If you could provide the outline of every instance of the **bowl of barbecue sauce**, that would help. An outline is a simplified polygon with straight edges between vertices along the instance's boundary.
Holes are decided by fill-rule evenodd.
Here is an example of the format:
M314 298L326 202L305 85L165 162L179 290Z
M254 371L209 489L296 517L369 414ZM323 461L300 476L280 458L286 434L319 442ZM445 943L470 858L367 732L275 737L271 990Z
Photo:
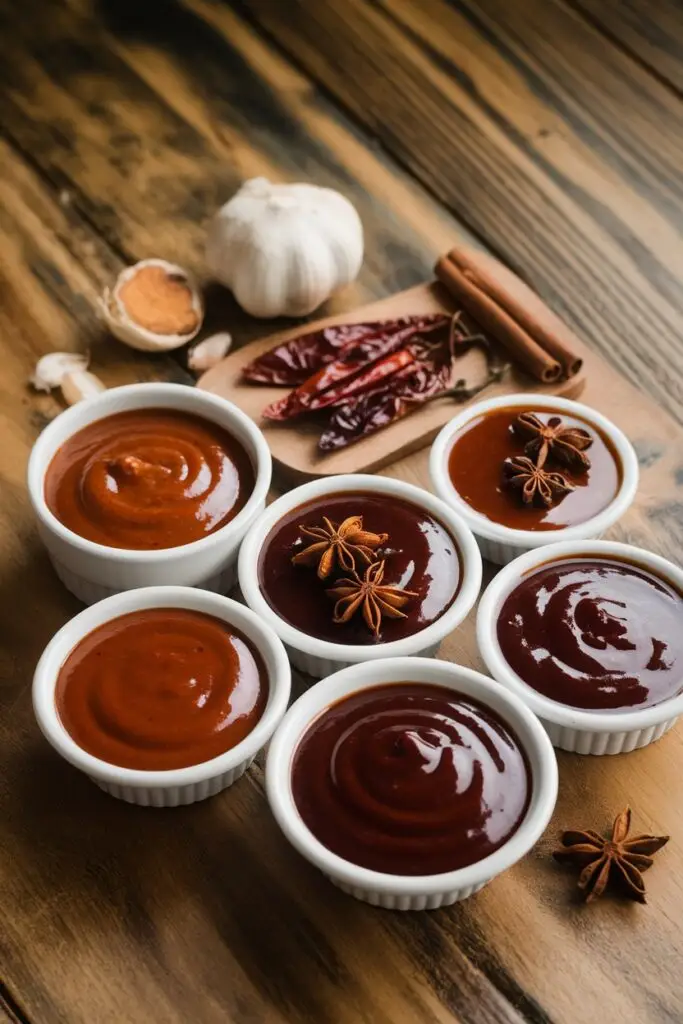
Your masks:
M598 537L624 514L635 496L638 480L638 465L635 451L623 432L599 412L575 401L556 397L520 394L477 402L453 418L434 440L430 456L430 474L434 491L463 517L473 531L485 558L503 565L525 551L562 540Z
M663 558L632 546L606 541L558 543L519 557L497 574L479 604L477 626L480 651L492 675L516 693L542 719L555 745L578 752L598 754L628 752L658 739L673 724L683 707L683 570Z
M471 609L479 593L481 581L481 557L471 531L445 503L420 488L397 479L360 474L349 474L306 483L274 501L248 532L240 551L238 572L241 589L247 604L267 621L284 642L294 665L319 678L353 663L382 657L434 653L442 639L456 628Z
M29 492L41 535L59 577L85 604L134 587L175 584L198 586L224 593L233 584L238 548L248 527L263 509L271 476L271 457L264 437L248 417L229 402L193 388L170 384L139 384L109 390L62 413L43 432L32 449L28 473Z
M325 679L298 700L288 712L271 745L266 770L267 794L275 817L290 842L337 885L359 899L393 909L432 909L466 898L523 856L539 838L553 811L557 788L557 769L551 745L542 727L521 701L478 673L457 665L420 658L395 658L353 666Z
M112 795L133 803L165 807L188 803L213 795L238 779L271 735L286 709L290 688L290 671L284 648L275 635L246 608L228 599L199 589L176 587L140 588L99 602L67 623L49 643L36 669L33 687L34 711L43 733L57 751Z

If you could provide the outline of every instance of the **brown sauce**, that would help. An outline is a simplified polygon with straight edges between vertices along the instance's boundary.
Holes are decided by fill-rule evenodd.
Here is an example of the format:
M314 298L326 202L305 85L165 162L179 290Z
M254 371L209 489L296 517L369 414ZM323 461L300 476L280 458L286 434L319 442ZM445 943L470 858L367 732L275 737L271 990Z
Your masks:
M45 478L45 501L52 512L64 525L86 539L111 547L142 550L170 548L196 541L226 525L244 506L254 488L254 470L243 446L220 426L196 416L171 410L148 409L119 413L94 422L69 438L54 455Z
M550 563L527 575L505 599L498 618L497 633L501 650L508 664L529 685L551 699L573 707L600 710L628 710L652 706L680 692L683 684L683 596L664 580L644 568L624 561L588 557Z
M184 609L154 609L132 613L108 622L85 637L72 651L60 670L55 695L57 712L68 733L81 748L104 761L122 767L154 771L182 768L207 761L233 748L252 731L264 711L268 696L267 674L258 651L237 630L215 617Z
M511 407L489 411L467 423L455 437L449 456L448 469L452 484L462 499L476 511L492 521L515 529L540 531L558 529L584 522L598 514L611 503L620 488L622 476L621 464L608 439L591 424L579 418L544 409ZM559 415L564 425L583 428L591 434L593 442L587 452L592 466L585 472L578 472L556 464L549 457L547 468L559 471L576 488L548 508L523 504L518 493L505 486L502 468L505 458L524 455L525 441L514 433L512 426L521 412L532 412L544 422Z
M327 709L306 731L293 758L292 789L295 805L308 828L328 849L356 865L391 874L424 875L443 873L475 863L501 847L520 826L529 805L532 782L527 758L512 730L497 714L477 701L446 688L421 683L405 682L374 687L355 693Z
M318 498L288 513L275 526L264 542L258 568L259 583L264 597L281 618L308 635L328 641L345 644L365 644L393 641L413 634L433 622L451 605L459 590L462 572L459 553L452 537L441 523L417 506L390 496L346 492ZM335 584L332 578L326 586L318 580L314 569L292 564L292 556L302 548L301 526L319 525L324 515L337 526L348 517L361 514L365 531L388 534L388 542L376 551L377 559L386 559L385 582L416 593L402 610L405 617L383 619L379 637L375 637L358 613L345 624L333 623L332 611L334 603L325 592Z

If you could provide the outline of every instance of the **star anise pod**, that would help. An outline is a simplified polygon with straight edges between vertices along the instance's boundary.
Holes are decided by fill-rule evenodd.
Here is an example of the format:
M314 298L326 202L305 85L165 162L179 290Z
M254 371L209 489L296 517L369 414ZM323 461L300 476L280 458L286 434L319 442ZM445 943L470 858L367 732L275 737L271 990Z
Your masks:
M375 560L375 550L388 540L388 533L378 534L363 530L363 516L351 516L344 520L338 527L323 515L323 526L299 526L301 533L308 537L312 538L313 542L292 557L292 564L297 565L317 565L317 574L320 579L326 579L337 565L346 572L355 572L358 559L362 564L369 565Z
M593 444L593 439L589 432L582 428L565 426L559 416L550 417L547 423L543 423L539 417L532 413L526 412L518 416L513 426L514 431L523 438L528 439L524 449L526 455L535 460L539 466L543 466L548 455L552 455L557 461L577 471L584 471L590 468L590 460L584 451Z
M550 507L556 498L560 498L575 488L560 472L548 471L526 456L508 457L503 462L503 474L505 483L513 489L519 490L524 504L535 504Z
M362 578L356 573L350 578L339 579L334 586L327 590L328 596L336 601L333 612L333 621L338 624L347 623L360 608L364 621L377 638L380 632L382 616L395 619L406 617L404 612L400 610L416 593L383 583L385 568L384 560L373 563L367 568Z
M579 888L584 892L586 902L591 902L602 895L610 880L620 882L628 896L641 903L646 903L642 873L653 864L652 855L668 842L669 836L638 835L628 840L631 820L631 809L627 807L615 818L610 839L605 839L593 830L580 831L574 830L565 831L561 840L563 847L552 854L557 861L576 864L582 868L578 883Z

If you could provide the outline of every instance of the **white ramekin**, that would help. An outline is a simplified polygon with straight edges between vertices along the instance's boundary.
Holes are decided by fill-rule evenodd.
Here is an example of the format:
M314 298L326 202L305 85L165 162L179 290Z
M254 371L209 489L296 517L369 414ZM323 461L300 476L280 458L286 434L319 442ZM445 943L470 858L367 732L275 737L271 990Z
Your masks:
M264 507L271 479L272 465L269 448L260 430L239 408L221 398L185 385L157 383L142 383L111 389L92 399L81 402L59 415L41 434L33 446L28 465L28 488L40 535L57 573L67 588L86 604L132 588L157 585L185 585L225 592L234 584L237 553L245 532ZM215 532L197 541L173 548L145 551L108 547L81 537L62 524L48 508L44 495L45 474L57 450L67 439L90 423L121 412L149 408L171 409L196 415L222 426L242 444L250 457L255 473L254 489L246 504L232 520Z
M503 602L522 578L542 566L569 558L586 557L625 559L655 573L683 592L683 570L662 557L642 549L621 543L597 540L560 542L520 556L501 570L493 579L480 600L477 617L477 637L480 653L491 675L522 699L541 720L554 746L572 752L597 755L625 753L645 746L658 739L674 724L683 710L683 693L646 709L611 713L574 708L552 700L529 686L510 666L503 656L497 637L497 620Z
M423 658L392 658L352 666L331 676L314 686L296 701L285 716L270 745L266 766L266 790L271 809L285 836L300 853L323 872L335 885L356 898L387 909L404 910L436 909L470 896L525 855L537 841L545 829L553 812L557 795L558 777L555 755L547 736L537 719L518 698L482 674L455 664ZM529 809L518 830L501 848L475 864L443 874L420 876L392 875L357 866L327 849L305 825L297 810L291 788L291 770L294 754L303 735L311 724L329 707L347 695L382 684L407 681L439 685L474 698L498 713L515 732L529 759L532 777L532 789Z
M352 664L393 656L434 654L442 640L460 624L475 603L481 587L482 568L481 557L472 533L462 520L446 504L423 489L393 478L361 474L348 474L314 481L296 488L272 503L254 524L245 537L239 555L238 572L240 588L247 604L274 630L284 643L293 665L313 676L322 677ZM386 495L415 504L438 520L452 536L460 553L462 573L460 589L453 603L437 620L413 635L394 641L373 645L351 645L335 643L309 636L289 624L272 609L261 592L258 576L258 563L263 544L273 527L290 511L316 498L350 491Z
M284 647L275 634L250 611L236 601L201 589L168 586L136 589L110 597L85 610L66 623L49 642L38 663L33 680L33 706L38 725L46 738L59 754L112 796L140 806L171 807L193 803L214 795L229 786L241 776L268 741L286 711L291 689L291 671ZM269 694L265 710L252 732L231 750L204 763L180 769L157 771L136 770L112 765L83 750L72 738L61 723L55 705L55 689L60 668L74 647L93 630L111 620L135 611L162 608L182 608L204 613L219 618L237 629L253 643L263 659L268 676Z
M631 504L637 491L639 473L637 457L632 445L624 433L602 414L588 406L566 398L533 394L519 394L502 396L473 404L454 417L442 429L433 442L430 454L430 474L433 490L463 518L475 535L483 557L498 565L505 565L520 554L560 540L591 539L599 537L623 515ZM468 422L495 409L514 407L545 410L580 418L602 432L611 442L621 463L622 481L618 492L608 506L595 516L577 525L550 531L535 531L515 529L492 521L472 508L459 494L452 483L448 470L448 463L454 437Z

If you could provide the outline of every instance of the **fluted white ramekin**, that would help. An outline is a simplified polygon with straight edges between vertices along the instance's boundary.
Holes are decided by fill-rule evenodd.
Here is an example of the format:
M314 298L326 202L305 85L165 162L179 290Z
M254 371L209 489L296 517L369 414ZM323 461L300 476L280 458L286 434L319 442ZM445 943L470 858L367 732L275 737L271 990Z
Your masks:
M246 603L274 630L284 643L293 665L313 676L322 677L352 664L393 656L434 654L443 639L461 623L476 601L481 586L482 568L481 557L472 533L462 520L446 504L423 489L396 479L366 474L348 474L314 481L294 489L271 504L255 523L244 538L238 561L239 585ZM378 494L397 498L416 505L438 520L451 535L460 553L462 578L459 590L454 601L437 620L411 636L385 643L362 645L351 645L331 642L307 635L281 618L264 597L259 584L258 564L263 545L271 531L283 517L296 508L322 496L339 494L345 492Z
M626 753L645 746L658 739L673 725L683 710L683 692L652 707L639 710L602 712L571 707L548 698L526 683L510 666L503 655L497 636L497 620L504 601L521 579L542 566L572 558L611 558L637 564L661 577L683 594L683 570L662 557L631 545L601 540L561 542L522 555L502 569L493 579L480 600L477 616L477 637L480 653L491 675L522 699L541 720L554 746L571 752L596 755Z
M66 623L51 640L40 658L33 680L33 705L38 725L48 741L62 757L84 773L102 789L118 799L143 806L172 807L193 803L214 795L229 786L241 776L270 738L286 711L291 689L291 671L284 647L275 634L250 611L236 601L204 590L185 587L152 587L137 589L116 595L91 606ZM60 668L72 650L84 637L108 621L133 612L162 608L183 608L217 617L233 626L252 642L264 661L268 679L268 700L262 716L248 735L228 752L203 763L180 769L157 771L136 770L107 763L82 749L63 726L55 707L55 690Z
M266 791L271 809L280 827L293 846L341 889L356 898L387 909L404 910L436 909L466 898L523 857L538 840L549 822L557 798L558 776L555 755L546 733L536 718L518 698L482 674L455 664L428 659L403 657L387 659L355 665L333 675L314 686L296 701L285 716L270 745L266 767ZM531 797L528 810L519 828L503 846L485 858L469 866L441 874L418 876L395 875L371 870L354 864L327 849L306 826L298 812L292 791L291 774L294 755L302 737L312 723L329 707L345 697L362 690L384 684L407 681L438 685L476 699L502 717L515 733L528 758L531 770Z
M430 474L433 490L463 518L475 535L483 557L498 565L504 565L523 553L555 542L598 538L625 513L635 497L639 476L637 456L629 440L619 428L599 412L584 404L565 398L532 394L516 394L503 396L475 403L458 414L444 426L433 442L430 454ZM549 531L520 530L494 522L471 507L459 494L452 483L448 469L448 463L455 436L468 423L482 415L501 408L539 409L581 418L601 432L611 443L621 463L622 475L621 486L610 504L596 515L576 525Z
M271 479L272 465L269 448L260 430L239 408L221 398L185 385L157 383L142 383L111 389L92 399L81 402L62 413L41 433L31 452L28 468L28 488L40 535L58 575L66 587L87 605L131 588L157 585L185 585L225 592L233 585L238 549L245 532L264 507ZM221 528L201 539L178 547L154 550L137 550L108 547L79 536L59 521L47 506L44 494L45 475L56 452L71 436L91 423L121 412L152 408L169 409L196 415L223 427L243 445L252 463L255 475L254 489L245 505L234 518Z

